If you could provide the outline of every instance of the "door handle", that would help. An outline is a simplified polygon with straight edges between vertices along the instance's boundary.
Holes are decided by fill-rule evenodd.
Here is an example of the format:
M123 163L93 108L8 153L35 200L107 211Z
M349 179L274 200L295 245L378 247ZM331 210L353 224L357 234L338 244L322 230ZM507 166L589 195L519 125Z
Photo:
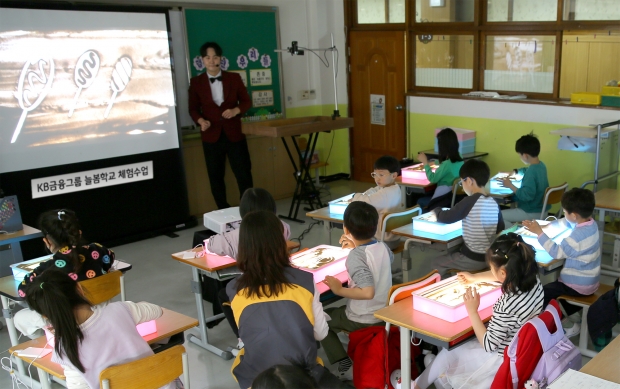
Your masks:
M400 111L403 110L403 106L401 105L397 105L396 108L396 110Z

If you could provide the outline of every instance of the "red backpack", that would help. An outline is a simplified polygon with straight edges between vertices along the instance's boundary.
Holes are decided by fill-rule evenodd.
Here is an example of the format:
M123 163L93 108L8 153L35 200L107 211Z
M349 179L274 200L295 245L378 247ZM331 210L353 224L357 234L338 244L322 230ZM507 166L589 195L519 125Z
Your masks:
M395 370L401 368L400 349L400 336L398 327L390 327L388 336L385 326L373 326L351 332L349 336L348 354L353 362L353 378L354 386L359 389L382 389L387 388L394 389L390 383L390 374ZM418 346L411 345L411 379L417 378L418 374L415 358L422 352Z

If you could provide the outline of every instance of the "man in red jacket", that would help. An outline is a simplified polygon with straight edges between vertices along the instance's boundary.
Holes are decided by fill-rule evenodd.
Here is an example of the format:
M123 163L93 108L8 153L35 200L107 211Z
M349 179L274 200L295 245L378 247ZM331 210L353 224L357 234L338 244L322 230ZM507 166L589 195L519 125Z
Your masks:
M251 101L240 76L235 73L221 71L220 64L222 53L221 47L216 42L207 42L200 48L200 53L207 72L191 79L189 90L189 112L193 120L200 126L204 152L212 194L219 209L230 207L226 199L226 190L224 181L226 156L228 155L230 164L238 184L240 195L247 189L253 187L251 171L251 162L246 139L242 132L241 117L251 106Z

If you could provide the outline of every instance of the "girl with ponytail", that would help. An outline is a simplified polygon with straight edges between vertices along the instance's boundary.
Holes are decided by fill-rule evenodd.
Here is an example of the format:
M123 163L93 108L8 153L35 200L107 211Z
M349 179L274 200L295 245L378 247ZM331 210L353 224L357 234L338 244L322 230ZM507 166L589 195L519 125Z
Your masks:
M517 332L527 321L541 313L544 299L543 289L537 275L538 271L533 248L522 240L521 236L511 233L497 237L486 253L486 261L490 268L488 272L473 274L463 272L458 274L459 282L466 284L497 281L501 283L503 294L494 305L492 317L486 328L478 312L480 297L474 288L468 288L464 295L464 300L476 337L461 346L450 351L442 350L413 384L414 388L426 388L434 383L437 388L451 387L456 388L490 388L494 378L503 361L504 350L510 343Z
M74 281L80 281L96 277L107 273L111 268L115 259L115 255L113 251L97 243L89 244L83 240L79 221L73 211L65 209L47 211L39 216L38 225L43 234L43 241L46 247L53 255L48 261L43 262L23 279L18 288L18 293L22 298L27 296L26 287L48 269L54 268L66 274ZM45 322L35 311L24 309L16 313L14 320L16 328L24 334L32 338L40 337L40 329L45 326Z
M26 300L30 308L43 317L54 336L54 350L52 361L62 365L69 389L99 389L99 375L106 367L135 360L154 354L152 350L136 329L137 324L156 319L163 314L161 307L149 303L115 302L102 306L92 306L84 296L78 283L59 268L49 268L26 285ZM164 388L173 388L177 385L169 385Z

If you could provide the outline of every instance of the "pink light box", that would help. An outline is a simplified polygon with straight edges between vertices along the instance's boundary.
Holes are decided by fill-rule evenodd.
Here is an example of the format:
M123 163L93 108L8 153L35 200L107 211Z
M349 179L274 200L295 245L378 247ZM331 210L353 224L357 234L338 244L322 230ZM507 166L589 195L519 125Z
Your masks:
M409 166L401 169L401 175L403 179L416 180L429 182L426 176L426 173L424 168L424 164L420 163L415 165ZM430 166L432 171L435 172L438 166L435 162L431 162Z
M314 278L315 283L323 281L326 275L334 276L346 270L345 261L351 249L343 249L339 247L327 245L320 245L313 248L296 254L291 257L291 263L302 270L312 273Z
M456 322L468 316L466 308L463 300L463 296L467 288L471 286L475 287L480 295L480 304L478 311L483 310L493 305L499 298L502 294L500 282L479 282L471 284L462 284L458 281L457 276L454 276L416 291L412 293L413 297L413 306L414 310L419 311L449 322Z

